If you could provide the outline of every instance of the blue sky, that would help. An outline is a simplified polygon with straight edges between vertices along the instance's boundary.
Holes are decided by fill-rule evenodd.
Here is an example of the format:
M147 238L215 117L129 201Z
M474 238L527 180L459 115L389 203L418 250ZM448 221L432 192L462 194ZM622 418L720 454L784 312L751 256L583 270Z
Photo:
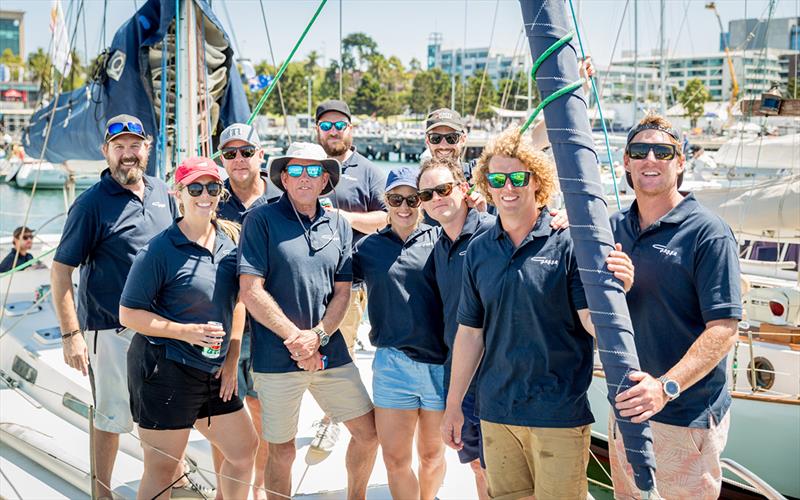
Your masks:
M375 39L382 53L400 57L406 65L413 57L424 63L428 38L431 32L442 32L445 48L464 47L466 6L466 47L489 46L494 9L497 4L497 20L492 50L511 54L514 50L522 22L518 0L346 0L342 0L344 34L361 30ZM633 0L623 21L622 15L626 0L574 0L578 9L584 44L601 67L608 63L618 28L623 27L615 58L619 58L621 51L633 49ZM666 0L667 37L670 53L691 53L716 51L719 43L718 28L712 12L704 9L705 0ZM256 61L267 58L268 49L258 0L213 0L215 10L228 30L233 23L241 54ZM286 57L319 3L315 0L263 0L274 49L277 59ZM302 59L310 50L318 50L328 61L338 56L339 0L330 0L295 57ZM50 0L3 0L2 9L25 11L26 52L48 47L50 34L48 28ZM86 0L86 31L79 27L77 49L94 57L101 45L103 0ZM658 26L659 0L638 0L640 53L646 54L659 44ZM767 16L768 0L718 0L717 4L725 27L730 19ZM133 14L135 4L141 5L143 0L110 0L107 24L107 43L119 26ZM800 0L777 0L774 17L800 16ZM230 24L221 5L225 1L230 15ZM67 11L70 1L62 0L63 7Z

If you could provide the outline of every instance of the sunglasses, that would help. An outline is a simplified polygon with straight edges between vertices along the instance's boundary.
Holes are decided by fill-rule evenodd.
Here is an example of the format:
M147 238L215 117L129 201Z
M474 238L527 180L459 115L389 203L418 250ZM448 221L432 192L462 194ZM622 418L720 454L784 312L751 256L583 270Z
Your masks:
M404 200L409 208L415 208L419 206L421 201L421 197L417 194L413 194L405 197L401 195L397 194L386 194L386 200L389 205L394 208L400 207Z
M677 147L673 144L662 144L640 143L629 143L626 149L629 158L636 160L641 160L646 159L650 151L653 151L654 157L658 160L672 160L677 154Z
M212 182L207 184L203 184L198 182L194 182L185 186L186 189L189 195L193 197L198 197L202 195L204 188L209 196L215 197L220 195L224 186L220 183L216 182Z
M132 122L117 122L109 125L107 129L106 134L107 140L121 133L126 132L142 135L144 135L144 131L142 125L138 123Z
M317 178L321 176L323 172L323 168L322 165L303 165L291 164L286 166L286 171L289 176L294 178L298 178L302 176L304 169L309 178Z
M236 158L237 152L241 154L242 158L249 159L255 155L256 149L254 146L249 145L247 146L233 147L227 148L223 148L221 154L224 159L228 160L232 160Z
M460 133L455 132L453 133L444 134L432 133L428 134L428 139L430 143L436 145L440 144L443 139L450 145L454 145L457 144L461 136Z
M33 239L33 235L31 234L28 234L21 236L21 239L24 240L31 240Z
M515 171L517 172L505 173L487 173L486 177L490 186L493 188L498 189L503 188L506 184L507 180L511 181L512 186L517 187L523 187L529 184L531 172L527 171Z
M423 202L427 202L433 199L433 193L436 192L440 197L444 197L449 195L452 193L455 183L447 183L441 184L429 189L424 189L417 192L419 199Z
M338 121L334 122L328 121L323 121L318 123L319 128L325 132L331 131L330 130L335 127L337 131L341 131L345 129L349 124L345 121Z

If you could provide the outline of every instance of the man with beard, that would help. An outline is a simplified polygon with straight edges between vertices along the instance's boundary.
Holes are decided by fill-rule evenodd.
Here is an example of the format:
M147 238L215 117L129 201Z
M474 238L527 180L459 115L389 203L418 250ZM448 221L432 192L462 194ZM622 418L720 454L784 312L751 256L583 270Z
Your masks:
M119 442L119 434L133 430L128 391L126 354L134 333L119 323L119 299L135 255L152 237L169 227L178 213L176 205L165 183L158 179L145 175L151 140L145 133L140 119L129 115L118 115L107 122L102 152L110 168L102 172L100 180L77 198L69 211L61 240L55 255L51 273L53 303L60 323L65 362L85 375L89 374L95 405L95 438L93 451L97 477L94 490L98 497L111 497L111 477ZM78 288L77 315L71 273L80 265L80 284Z
M386 175L381 169L357 151L353 144L353 131L351 121L351 113L348 104L339 100L327 100L318 105L315 115L318 142L322 147L329 158L338 160L341 164L341 176L338 184L327 199L323 199L323 206L330 210L337 210L339 214L349 222L353 230L353 246L365 235L381 230L387 223L386 207L384 203L384 188L386 184ZM366 309L367 297L363 284L353 284L348 310L339 327L352 358L357 337L357 331ZM327 452L333 447L338 436L338 427L329 425L328 417L317 423L318 428L317 437L312 444L312 449Z

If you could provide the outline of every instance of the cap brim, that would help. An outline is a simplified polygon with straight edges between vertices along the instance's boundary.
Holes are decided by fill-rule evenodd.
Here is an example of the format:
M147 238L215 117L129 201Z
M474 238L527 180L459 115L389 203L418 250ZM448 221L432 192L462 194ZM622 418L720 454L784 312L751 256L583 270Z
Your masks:
M285 156L272 158L269 162L268 170L270 179L275 186L283 192L286 191L281 179L281 173L286 166L293 157ZM333 159L327 159L323 160L318 160L329 175L329 183L323 189L319 196L325 195L331 192L339 182L341 168L339 162Z
M393 183L389 185L385 188L385 192L391 191L393 189L397 187L403 186L407 186L412 188L416 190L417 188L418 190L417 185L413 184L408 181L404 180L398 180Z
M179 182L184 186L189 184L201 177L205 176L209 176L214 178L219 181L222 180L219 172L213 173L205 171L199 171L197 172L193 172L182 178Z

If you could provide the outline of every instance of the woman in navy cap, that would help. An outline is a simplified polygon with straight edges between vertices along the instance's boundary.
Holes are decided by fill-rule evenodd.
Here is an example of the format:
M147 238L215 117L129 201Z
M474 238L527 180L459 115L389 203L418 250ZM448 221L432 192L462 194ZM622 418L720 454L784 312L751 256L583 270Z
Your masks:
M238 225L216 219L216 209L224 189L216 164L209 158L193 157L187 159L176 169L175 193L182 216L171 227L154 237L136 256L120 299L120 322L138 332L128 350L128 380L133 418L138 425L144 451L144 471L137 498L155 498L170 490L178 463L184 452L193 425L224 454L219 487L225 498L247 498L258 440L253 425L236 393L238 356L245 317L245 308L238 300L237 253Z
M440 229L421 224L422 214L417 189L417 169L402 167L388 174L385 197L389 226L361 240L355 247L353 259L354 278L364 280L367 285L371 343L377 347L373 364L373 394L377 432L388 474L389 487L393 498L434 498L445 474L444 447L438 430L444 407L444 363L447 357L447 350L443 338L443 308L436 284L432 253ZM411 468L413 441L416 433L419 458L419 478Z

